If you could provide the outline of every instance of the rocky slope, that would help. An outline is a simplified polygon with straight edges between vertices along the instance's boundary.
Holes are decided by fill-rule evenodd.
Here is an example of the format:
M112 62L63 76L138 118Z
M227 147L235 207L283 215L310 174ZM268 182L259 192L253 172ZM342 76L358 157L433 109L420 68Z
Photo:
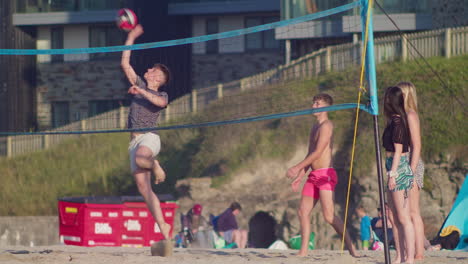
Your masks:
M305 146L300 146L291 160L285 162L280 160L258 161L256 166L239 171L231 181L216 189L211 187L211 178L193 178L177 181L177 188L180 196L179 200L180 206L179 212L187 212L194 203L201 203L204 207L203 215L208 218L209 214L219 214L233 201L239 201L243 207L243 213L237 218L242 228L248 228L248 221L257 211L265 211L270 213L278 223L276 233L278 237L287 240L292 236L299 233L299 221L296 213L300 199L299 193L293 193L289 186L289 181L285 176L286 168L303 158L306 150ZM426 177L432 178L421 193L421 209L427 238L432 239L436 234L450 210L457 193L465 177L466 169L459 169L461 167L448 159L444 162L426 164ZM359 234L359 221L353 209L360 203L364 205L370 216L377 216L377 208L379 207L377 175L375 168L366 175L353 175L348 215L348 229L354 241L358 244ZM316 248L331 249L341 249L341 239L334 231L332 227L326 224L321 214L320 204L316 205L311 218L312 231L316 233ZM336 204L335 209L337 214L344 218L348 180L348 169L338 169L339 181L335 194ZM176 230L179 230L179 224L176 220ZM461 168L468 168L465 163Z

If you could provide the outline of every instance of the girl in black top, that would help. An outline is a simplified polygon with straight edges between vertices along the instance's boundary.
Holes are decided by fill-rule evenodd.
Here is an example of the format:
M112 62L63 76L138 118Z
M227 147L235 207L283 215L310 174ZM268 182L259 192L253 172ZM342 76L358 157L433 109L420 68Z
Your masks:
M404 107L404 97L400 87L388 87L385 93L384 104L384 111L387 121L387 125L382 138L384 147L387 152L386 165L388 180L388 188L390 192L394 213L399 232L399 240L404 243L406 255L406 259L397 259L397 262L414 263L415 241L414 228L410 214L410 208L406 201L408 192L413 186L413 174L410 167L409 158L409 151L411 139L408 123Z

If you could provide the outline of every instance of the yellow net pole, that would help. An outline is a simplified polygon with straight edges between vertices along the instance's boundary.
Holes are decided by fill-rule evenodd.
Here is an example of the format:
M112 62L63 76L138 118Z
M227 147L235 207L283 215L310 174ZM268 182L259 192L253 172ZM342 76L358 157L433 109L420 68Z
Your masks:
M355 120L353 140L351 158L350 168L346 202L345 211L344 223L342 239L341 244L341 253L344 249L344 244L347 223L349 202L350 193L350 189L352 180L353 169L355 149L356 144L357 132L359 117L359 110L360 112L359 106L360 104L362 91L365 91L364 82L364 78L366 57L367 47L368 31L368 27L370 19L370 11L372 7L372 0L369 0L367 11L367 16L366 21L364 42L362 56L363 57L361 65L360 84L359 88L358 97Z

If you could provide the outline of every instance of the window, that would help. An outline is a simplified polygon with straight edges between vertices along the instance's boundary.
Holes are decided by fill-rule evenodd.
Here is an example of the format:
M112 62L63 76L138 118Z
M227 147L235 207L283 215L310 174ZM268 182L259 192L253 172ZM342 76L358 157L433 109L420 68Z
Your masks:
M274 49L278 49L281 48L280 41L275 39L275 34L274 30L269 30L265 31L259 32L245 35L245 44L246 50ZM246 17L245 22L245 26L246 28L274 22L279 21L279 17Z
M206 34L214 34L219 33L218 22L218 18L208 18L206 21ZM211 40L206 42L206 53L209 54L216 54L219 52L218 45L218 41L217 39L215 40Z
M121 106L128 106L130 101L126 100L92 100L90 101L89 102L88 113L88 117L90 117L106 112L119 108Z
M69 102L52 102L52 125L54 128L58 127L63 126L69 123Z
M63 28L61 27L54 27L52 28L51 29L51 49L63 49L63 44L64 40L63 33ZM63 62L64 58L63 54L55 54L51 55L51 62Z
M90 26L89 31L89 47L96 47L115 46L124 44L124 36L123 32L118 29L115 25L104 25L100 26ZM121 52L113 52L111 53L108 52L104 53L91 53L90 56L92 60L106 58L118 58L121 56Z

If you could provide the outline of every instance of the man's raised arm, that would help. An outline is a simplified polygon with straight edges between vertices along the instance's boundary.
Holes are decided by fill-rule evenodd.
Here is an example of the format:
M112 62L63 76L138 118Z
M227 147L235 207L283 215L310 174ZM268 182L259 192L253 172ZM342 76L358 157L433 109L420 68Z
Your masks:
M127 78L132 85L135 85L136 83L137 76L134 70L130 64L130 62L131 50L124 50L122 54L121 65L122 68ZM128 33L127 38L125 45L133 45L136 38L137 38L144 33L143 28L141 25L137 25L135 28Z

